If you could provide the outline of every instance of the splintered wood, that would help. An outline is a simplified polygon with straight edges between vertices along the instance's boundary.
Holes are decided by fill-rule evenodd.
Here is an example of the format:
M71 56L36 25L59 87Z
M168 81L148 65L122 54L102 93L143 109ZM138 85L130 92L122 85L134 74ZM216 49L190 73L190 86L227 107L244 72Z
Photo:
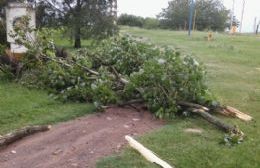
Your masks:
M227 116L236 117L244 121L251 121L253 118L247 114L244 113L235 108L228 106L224 107L220 112L222 114Z

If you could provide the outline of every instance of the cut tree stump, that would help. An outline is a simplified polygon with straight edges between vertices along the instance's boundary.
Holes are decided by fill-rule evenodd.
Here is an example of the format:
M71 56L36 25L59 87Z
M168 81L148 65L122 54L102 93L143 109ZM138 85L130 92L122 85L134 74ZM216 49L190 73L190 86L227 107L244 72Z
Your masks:
M152 163L158 164L159 165L163 168L174 168L174 167L169 165L169 164L158 157L150 150L145 147L141 144L131 137L129 136L125 136L125 138L128 142L130 146L136 150L149 161Z
M41 126L29 126L24 128L10 133L3 136L0 136L0 148L4 147L10 144L15 142L16 141L25 137L36 133L41 132L47 131L51 129L51 126L49 125L45 125Z

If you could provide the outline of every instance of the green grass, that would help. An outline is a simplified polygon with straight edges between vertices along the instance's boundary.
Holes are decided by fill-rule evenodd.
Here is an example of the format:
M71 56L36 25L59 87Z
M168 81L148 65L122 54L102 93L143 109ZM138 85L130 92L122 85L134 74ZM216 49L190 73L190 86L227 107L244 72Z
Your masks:
M192 37L188 37L186 32L180 32L161 30L147 30L136 28L131 28L123 27L121 33L129 33L135 36L144 37L143 39L158 45L165 45L174 47L186 54L192 54L206 66L208 73L207 81L211 90L221 102L235 107L253 116L255 121L248 123L243 122L237 119L233 119L221 118L229 123L238 125L244 132L247 136L245 140L242 144L230 147L220 144L225 134L200 118L178 119L171 120L168 125L157 131L137 139L165 160L178 168L247 168L260 168L260 129L258 120L260 119L260 41L260 37L240 35L241 36L232 36L214 33L214 41L208 42L205 38L208 33L200 32L194 32ZM96 164L98 168L143 168L158 167L148 163L137 153L131 149L126 149L122 154L103 159ZM184 132L184 128L202 128L204 132L200 135L196 135Z
M14 83L4 82L0 82L0 135L16 129L29 125L47 124L51 124L59 122L64 121L88 114L94 111L93 105L87 104L72 103L68 103L64 104L49 97L47 93L43 91L35 90L28 89L19 85Z
M54 34L53 32L53 37L52 37L54 40L55 44L59 47L63 47L69 50L69 51L73 51L75 50L74 47L74 40L72 40L70 39L68 34L67 34L61 30L57 29L58 30L53 30ZM87 47L91 45L92 41L93 40L85 39L82 37L81 42L82 47Z

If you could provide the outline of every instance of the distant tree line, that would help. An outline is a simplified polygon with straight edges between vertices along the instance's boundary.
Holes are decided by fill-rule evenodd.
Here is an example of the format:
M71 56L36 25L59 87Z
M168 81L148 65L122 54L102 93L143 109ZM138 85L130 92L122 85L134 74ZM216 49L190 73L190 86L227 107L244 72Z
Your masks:
M147 17L147 18L142 17L133 15L125 14L121 14L118 19L117 21L118 25L124 25L138 27L150 29L160 28L159 27L160 24L158 19L154 18Z
M155 18L144 18L132 15L122 14L118 19L118 24L123 25L153 28L161 28L179 30L188 30L189 14L191 0L173 0L168 3L168 7L162 10L162 12ZM229 26L230 16L229 18L230 11L226 9L220 0L196 0L195 7L194 18L192 18L195 22L195 28L198 30L208 30L208 29L216 31L222 31Z

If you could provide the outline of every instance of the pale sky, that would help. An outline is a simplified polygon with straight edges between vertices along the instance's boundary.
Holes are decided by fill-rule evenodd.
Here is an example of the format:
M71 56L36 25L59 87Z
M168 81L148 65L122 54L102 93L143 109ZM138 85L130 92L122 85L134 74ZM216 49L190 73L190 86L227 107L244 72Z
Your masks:
M124 13L132 14L145 17L156 17L156 15L160 13L162 8L166 8L169 0L118 0L118 8L119 14ZM251 32L253 31L254 21L255 17L257 17L257 20L260 21L260 0L245 0L245 8L243 24L242 29L243 32ZM241 18L243 0L235 0L235 14L238 20L242 19ZM224 4L228 9L232 9L232 6L233 0L222 0Z

